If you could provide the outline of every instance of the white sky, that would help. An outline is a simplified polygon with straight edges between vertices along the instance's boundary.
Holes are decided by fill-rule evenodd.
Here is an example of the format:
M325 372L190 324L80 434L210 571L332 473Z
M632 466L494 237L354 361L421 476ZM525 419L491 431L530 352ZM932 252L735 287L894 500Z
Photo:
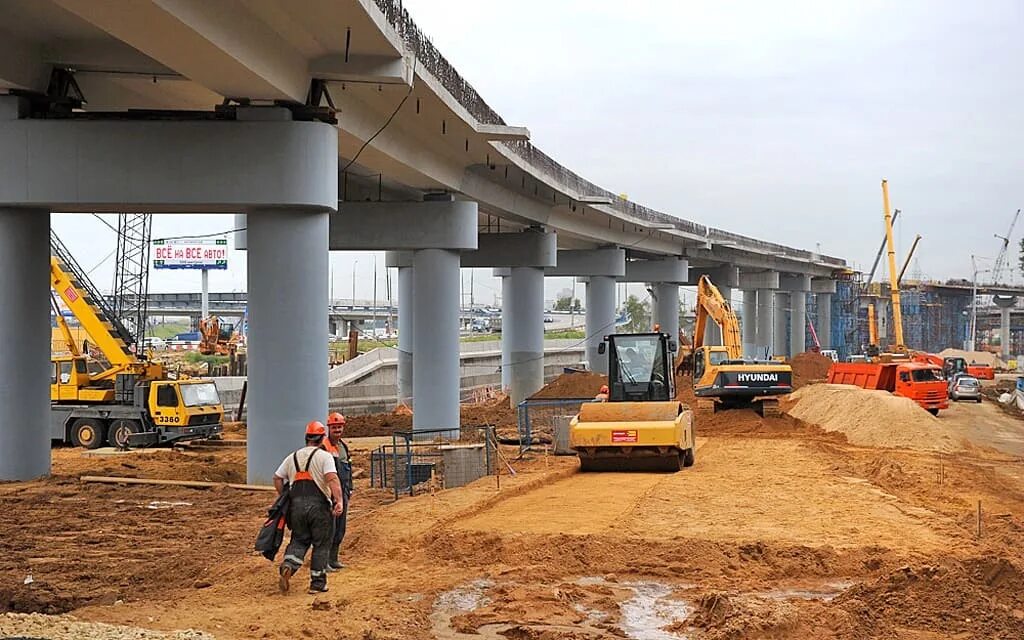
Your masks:
M1024 57L1024 3L1006 0L971 3L942 0L831 2L610 2L595 0L480 2L476 0L406 0L405 6L446 57L510 124L529 126L535 144L567 166L604 187L671 214L761 238L843 257L856 266L868 268L882 235L880 178L889 178L893 205L903 211L897 231L902 257L916 233L923 235L916 265L927 278L970 277L970 255L994 256L1015 211L1024 204L1024 118L1021 61ZM113 249L114 234L92 216L54 214L53 225L82 264L90 269ZM337 297L350 297L354 265L357 297L372 296L372 253L335 253L331 256ZM232 216L155 216L154 237L231 229ZM233 250L228 271L210 275L213 290L245 290L245 254ZM199 274L153 272L152 291L199 290ZM476 270L476 299L490 302L498 285L486 270ZM111 286L111 259L92 273L102 289ZM548 279L548 296L568 285L568 279ZM1023 222L1014 233L1011 261L1014 265ZM383 256L378 258L380 296L384 293Z

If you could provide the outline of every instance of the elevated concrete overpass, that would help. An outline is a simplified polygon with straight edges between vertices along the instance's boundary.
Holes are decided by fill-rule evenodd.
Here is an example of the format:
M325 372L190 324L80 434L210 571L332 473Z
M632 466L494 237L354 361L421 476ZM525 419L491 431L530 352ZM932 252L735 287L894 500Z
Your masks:
M529 394L543 382L543 279L546 274L586 279L588 354L598 370L597 345L615 323L614 283L623 280L652 284L655 320L671 333L678 327L678 287L707 272L725 289L744 290L744 343L750 353L803 351L806 295L816 293L820 311L829 314L834 271L846 269L843 260L726 231L724 220L703 224L620 198L561 165L530 142L528 128L507 124L432 45L396 0L308 0L300 6L284 0L0 0L0 94L0 178L0 273L29 273L18 281L0 280L0 294L27 300L25 307L0 310L0 328L16 347L0 365L0 388L21 402L0 401L0 452L0 479L29 477L49 469L44 441L46 343L29 335L46 320L42 286L48 212L112 211L239 213L240 245L249 249L250 480L264 482L302 424L326 411L326 316L296 310L326 308L328 250L390 250L389 263L399 268L399 396L417 400L414 422L418 430L458 425L458 271L462 266L495 267L504 275L503 371L514 400ZM281 379L301 381L295 388L280 389Z

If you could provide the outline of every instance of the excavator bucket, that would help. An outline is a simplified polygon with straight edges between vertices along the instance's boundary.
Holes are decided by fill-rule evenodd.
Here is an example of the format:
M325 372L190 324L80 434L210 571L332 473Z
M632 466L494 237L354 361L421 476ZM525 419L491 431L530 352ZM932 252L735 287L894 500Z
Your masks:
M570 444L580 457L582 471L676 471L693 463L693 450L694 444L692 414L688 408L676 401L658 402L605 402L585 403L570 425Z

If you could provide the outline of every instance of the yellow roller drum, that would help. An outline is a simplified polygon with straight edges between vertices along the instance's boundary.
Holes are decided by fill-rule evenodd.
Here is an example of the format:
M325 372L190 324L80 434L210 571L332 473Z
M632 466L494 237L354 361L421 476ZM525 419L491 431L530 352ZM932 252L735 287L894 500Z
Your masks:
M661 402L603 402L587 403L582 405L579 414L579 422L627 422L674 421L681 411L681 403L674 401Z

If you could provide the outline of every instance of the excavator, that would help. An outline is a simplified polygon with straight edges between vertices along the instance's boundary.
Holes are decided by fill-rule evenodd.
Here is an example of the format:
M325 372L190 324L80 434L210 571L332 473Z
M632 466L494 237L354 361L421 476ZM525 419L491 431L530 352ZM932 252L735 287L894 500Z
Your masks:
M767 361L744 359L739 322L731 307L708 277L704 275L699 279L697 287L697 313L692 352L683 356L681 368L692 370L693 390L698 399L698 408L707 408L712 410L760 407L763 416L779 415L777 396L792 392L792 370L790 365L775 360ZM715 322L721 329L724 345L704 345L704 336L709 321Z
M599 354L608 356L608 392L606 401L585 402L570 423L570 446L578 453L581 471L675 471L694 465L694 436L692 411L684 404L676 400L670 353L676 348L667 334L657 331L649 333L617 334L606 336L598 348Z
M207 318L201 318L199 322L199 328L201 340L198 349L202 355L230 355L236 352L238 347L238 335L233 324L224 322L217 316L211 316Z
M214 382L203 379L172 380L166 374L162 365L140 357L128 346L132 341L131 333L112 313L101 295L55 234L51 232L50 284L52 304L69 353L51 358L51 439L93 450L107 444L122 449L131 446L143 446L212 436L222 431L223 409ZM79 349L58 307L54 292L74 315L105 362L88 358Z

